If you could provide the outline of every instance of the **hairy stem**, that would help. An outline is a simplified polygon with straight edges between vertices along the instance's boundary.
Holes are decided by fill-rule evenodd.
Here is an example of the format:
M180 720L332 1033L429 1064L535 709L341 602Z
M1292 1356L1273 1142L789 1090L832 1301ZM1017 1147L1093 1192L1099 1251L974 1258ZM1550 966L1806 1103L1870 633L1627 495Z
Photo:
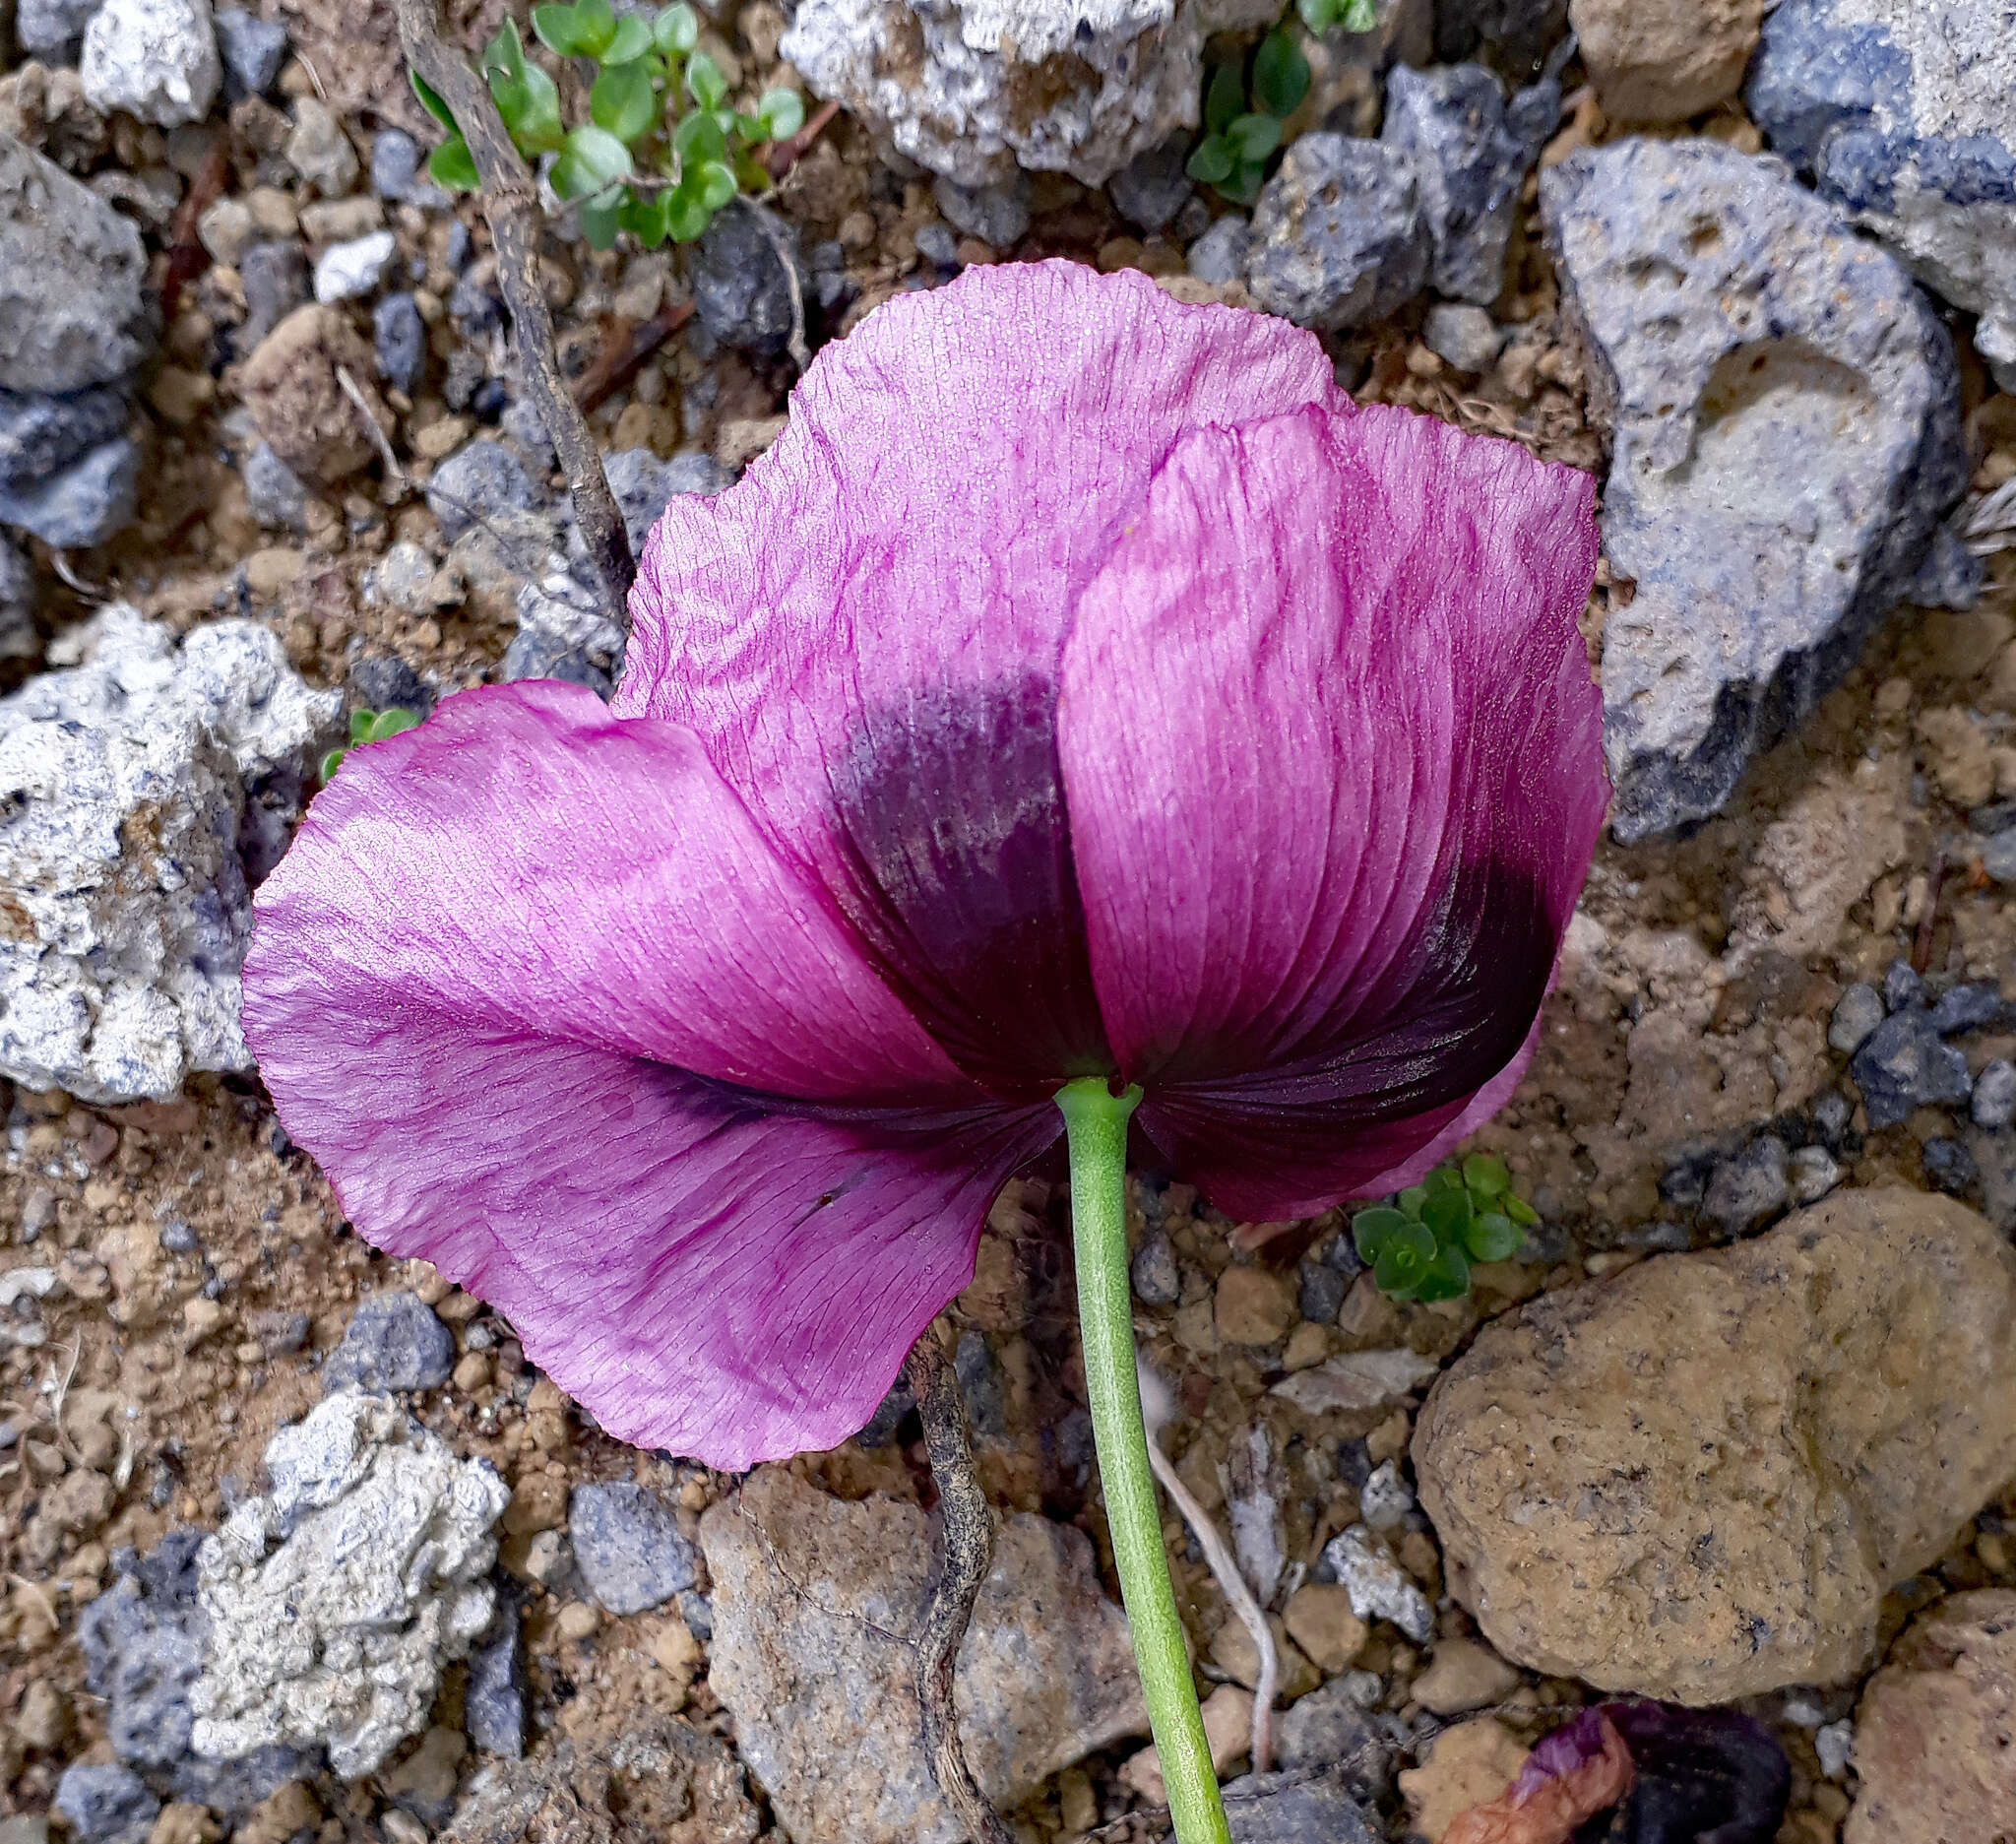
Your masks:
M542 217L534 180L511 140L486 84L462 54L441 40L435 0L395 0L400 32L408 62L443 99L469 147L481 181L481 201L498 261L498 280L512 318L529 392L567 477L578 525L600 587L604 613L627 635L627 599L636 571L626 527L609 488L599 453L559 368L549 312L540 281L538 247Z
M1067 1128L1076 1270L1088 1393L1107 1521L1149 1716L1177 1844L1229 1844L1229 1833L1205 1734L1168 1569L1149 1458L1136 1368L1125 1225L1125 1159L1127 1124L1142 1092L1137 1086L1116 1098L1103 1078L1084 1078L1067 1084L1056 1096Z
M918 1408L932 1476L939 1495L945 1563L925 1610L918 1637L915 1680L927 1751L935 1782L975 1844L1012 1844L1014 1838L975 1781L964 1753L953 1696L956 1660L976 1601L991 1562L993 1532L991 1516L975 1473L963 1394L934 1328L929 1326L907 1358L904 1374Z

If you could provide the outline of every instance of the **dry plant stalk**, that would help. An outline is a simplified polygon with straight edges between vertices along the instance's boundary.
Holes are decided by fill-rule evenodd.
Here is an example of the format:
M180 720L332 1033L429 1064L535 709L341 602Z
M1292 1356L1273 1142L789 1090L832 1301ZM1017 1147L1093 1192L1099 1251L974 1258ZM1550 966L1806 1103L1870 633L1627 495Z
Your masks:
M531 397L565 472L582 537L601 589L605 613L627 634L627 599L636 572L627 530L609 488L599 453L559 368L549 312L539 279L539 235L543 220L534 179L510 139L486 84L462 54L441 41L435 0L395 0L401 35L408 62L446 103L469 147L481 181L481 202L498 261L498 280L509 307Z

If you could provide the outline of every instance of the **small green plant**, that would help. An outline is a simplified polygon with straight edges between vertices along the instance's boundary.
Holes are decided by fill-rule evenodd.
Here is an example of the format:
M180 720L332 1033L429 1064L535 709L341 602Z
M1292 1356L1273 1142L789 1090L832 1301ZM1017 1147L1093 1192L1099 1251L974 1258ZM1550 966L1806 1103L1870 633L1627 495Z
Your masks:
M1459 1299L1470 1290L1471 1263L1509 1259L1525 1241L1525 1230L1539 1220L1536 1211L1512 1191L1509 1173L1502 1160L1475 1153L1461 1163L1437 1167L1420 1184L1400 1192L1391 1203L1357 1211L1352 1220L1354 1244L1381 1291L1394 1300L1426 1302Z
M1377 0L1297 0L1297 12L1309 32L1319 37L1339 28L1352 33L1364 33L1374 30L1378 22Z
M757 154L767 143L793 135L803 123L803 101L788 89L768 91L752 115L728 105L726 80L718 63L697 47L700 20L690 5L673 4L652 16L615 14L608 0L535 6L531 20L537 38L557 56L592 58L598 69L589 95L589 120L569 128L563 121L554 78L528 59L516 22L509 17L482 52L481 68L513 143L528 159L555 156L548 179L557 197L576 204L583 234L594 248L604 249L626 230L647 248L698 238L716 213L743 191L762 191L771 181ZM429 159L429 175L448 189L473 189L480 183L472 156L443 99L414 72L411 81L420 100L451 133Z
M402 707L391 707L381 712L360 708L352 711L349 721L349 739L347 744L327 750L318 765L320 778L325 784L333 778L350 749L381 741L417 727L423 721L415 711Z
M1302 100L1310 84L1310 68L1286 21L1267 34L1252 57L1250 95L1239 64L1218 65L1208 83L1204 109L1206 133L1185 163L1189 176L1214 187L1230 202L1249 205L1258 195L1271 158L1281 145L1285 120Z

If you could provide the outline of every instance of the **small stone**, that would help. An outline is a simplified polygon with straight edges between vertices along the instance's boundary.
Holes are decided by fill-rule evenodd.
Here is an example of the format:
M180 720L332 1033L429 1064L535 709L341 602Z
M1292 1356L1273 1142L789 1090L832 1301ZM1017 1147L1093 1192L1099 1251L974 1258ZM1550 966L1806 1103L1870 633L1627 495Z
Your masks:
M1184 167L1195 133L1187 128L1179 130L1155 147L1136 157L1108 182L1107 192L1123 218L1143 233L1154 234L1169 224L1192 195L1193 187Z
M330 246L316 262L314 273L314 291L316 300L327 303L356 298L371 293L379 286L397 251L396 234L387 229Z
M461 1764L468 1751L468 1743L462 1734L437 1726L426 1731L417 1749L407 1758L380 1771L379 1780L385 1792L402 1807L427 1824L437 1826L446 1820L453 1809Z
M144 1844L160 1809L160 1802L131 1768L122 1765L77 1762L66 1768L57 1786L53 1806L81 1844Z
M125 427L130 411L124 390L101 387L66 395L0 391L0 489L21 490L35 487L91 450L116 437Z
M253 351L274 328L309 299L309 274L305 254L296 240L260 242L245 249L239 266L247 303L246 318L238 333L239 350Z
M1389 1784L1392 1739L1385 1725L1365 1713L1383 1697L1383 1685L1375 1673L1348 1670L1297 1701L1277 1719L1277 1760L1287 1770L1322 1769L1337 1772L1347 1786L1362 1797L1376 1797Z
M1296 1321L1295 1294L1285 1277L1258 1266L1229 1266L1219 1279L1216 1297L1215 1322L1219 1337L1224 1342L1254 1346L1271 1345L1284 1339Z
M694 248L691 286L699 320L708 333L724 345L760 354L779 355L787 350L796 323L791 274L785 268L787 258L796 272L799 294L810 290L811 279L803 265L795 229L779 218L775 242L754 208L744 204L718 212Z
M1971 1114L1976 1125L1990 1130L2006 1129L2016 1117L2016 1065L2006 1058L1997 1058L1985 1065L1976 1078L1971 1104Z
M1438 1716L1460 1715L1504 1700L1520 1685L1519 1673L1485 1646L1470 1639L1440 1639L1435 1645L1428 1669L1416 1678L1409 1690L1415 1701Z
M1802 1206L1816 1203L1829 1194L1841 1181L1844 1175L1841 1167L1823 1146L1808 1146L1799 1149L1791 1156L1788 1167L1789 1189L1793 1203Z
M1026 236L1030 223L1030 186L1027 176L1018 171L1008 180L976 188L963 187L942 175L935 180L933 192L939 209L954 227L1003 253Z
M1419 291L1427 278L1432 242L1418 193L1418 167L1411 157L1391 145L1319 131L1292 141L1276 174L1265 184L1254 211L1247 282L1256 302L1265 309L1320 330L1339 330L1370 324L1396 311Z
M346 196L355 184L361 170L357 156L337 118L322 100L305 95L294 102L293 126L284 146L284 157L301 178L326 198Z
M541 502L518 455L499 442L480 437L465 445L436 467L426 485L427 502L446 538L452 541L482 521L509 511L532 511Z
M222 71L209 0L105 0L85 31L80 71L85 96L103 115L123 111L162 129L199 121L207 114L221 83Z
M68 1701L57 1687L45 1680L35 1680L23 1692L14 1719L15 1733L28 1748L47 1752L55 1750L61 1747L69 1731L71 1715Z
M1378 1844L1385 1830L1332 1774L1317 1777L1286 1771L1264 1775L1247 1773L1226 1787L1224 1801L1231 1844Z
M516 1760L524 1755L529 1710L523 1626L517 1610L508 1597L500 1594L498 1615L490 1633L470 1654L464 1701L464 1724L472 1744L484 1752Z
M15 15L15 35L24 54L52 66L74 65L88 24L103 0L19 0Z
M1773 1135L1761 1135L1733 1158L1720 1162L1714 1170L1701 1205L1702 1214L1726 1237L1749 1236L1785 1209L1789 1198L1789 1160L1785 1143Z
M1339 1583L1309 1583L1294 1591L1282 1611L1285 1627L1292 1639L1324 1673L1333 1675L1350 1667L1368 1638L1368 1627L1352 1607L1349 1590Z
M2004 886L2016 884L2016 829L2002 831L1984 841L1979 852L1984 869L1993 881Z
M1374 1530L1398 1530L1415 1507L1415 1494L1401 1476L1396 1460L1388 1459L1376 1467L1359 1488L1360 1513L1363 1522Z
M1831 1779L1843 1779L1853 1759L1854 1725L1849 1719L1817 1726L1814 1733L1814 1749L1824 1773Z
M1304 1259L1299 1266L1298 1307L1303 1321L1316 1326L1334 1324L1350 1287L1350 1279L1329 1263Z
M568 1529L583 1579L604 1608L616 1615L628 1615L655 1609L695 1583L694 1547L680 1532L673 1512L659 1495L632 1482L575 1487L570 1497Z
M1271 1392L1311 1415L1381 1407L1404 1400L1439 1369L1435 1361L1404 1348L1348 1352L1276 1384Z
M388 383L410 398L416 395L424 381L428 347L426 327L411 292L401 292L386 296L377 303L373 316L374 345L380 373Z
M1953 1106L1970 1101L1972 1084L1965 1054L1956 1047L1943 1042L1922 1010L1910 1010L1893 1014L1869 1036L1851 1061L1851 1073L1860 1091L1870 1126L1880 1129L1902 1123L1918 1106Z
M373 138L371 158L371 182L374 193L387 202L408 203L426 209L438 209L448 203L448 195L425 175L427 153L413 137L398 127L389 126L379 129Z
M1480 306L1438 303L1430 308L1423 322L1422 337L1427 346L1456 369L1476 376L1489 370L1495 363L1504 338L1486 310Z
M305 528L306 487L267 442L259 442L248 455L243 470L248 506L255 520L267 530L297 532Z
M1399 1786L1406 1801L1412 1829L1438 1841L1458 1815L1477 1806L1500 1799L1525 1766L1528 1750L1496 1718L1482 1717L1445 1729L1435 1739L1420 1765L1398 1775Z
M313 304L296 309L269 334L244 364L240 391L259 432L287 465L306 477L329 483L339 482L368 465L378 451L368 431L367 416L388 433L393 421L375 390L373 355L337 305ZM346 389L338 374L346 371L351 389Z
M326 1394L352 1389L383 1391L436 1388L448 1380L455 1354L453 1335L432 1310L411 1292L398 1291L373 1296L358 1305L340 1345L324 1366L323 1382Z
M1734 96L1741 85L1770 0L1571 0L1569 15L1584 61L1606 114L1614 122L1678 123Z
M1249 220L1241 214L1229 214L1215 221L1208 229L1193 242L1186 253L1186 266L1189 274L1202 281L1218 285L1245 281L1252 237Z
M256 228L250 208L237 198L225 197L217 200L202 213L197 222L198 239L215 262L233 268L238 266L256 234Z
M957 238L948 225L936 223L929 223L916 229L914 240L919 256L942 269L957 268Z
M396 708L410 710L423 718L431 713L435 700L433 692L406 661L393 654L367 654L350 668L349 681L357 703L367 709L380 712Z
M1886 971L1883 982L1882 994L1887 1009L1893 1013L1919 1008L1925 1003L1925 990L1922 977L1905 959L1893 960Z
M1134 1257L1130 1272L1134 1295L1145 1304L1161 1306L1174 1305L1180 1298L1181 1278L1173 1248L1166 1235L1159 1231L1147 1237Z
M553 678L584 686L605 701L614 693L611 672L592 657L588 649L570 643L562 636L531 628L521 630L508 646L497 675L501 682L514 682L525 679Z
M1965 983L1949 988L1931 1007L1930 1021L1934 1030L1944 1035L1964 1035L2002 1027L2009 1011L1996 985L1985 983Z
M139 443L123 434L95 448L37 485L25 488L0 488L0 523L23 529L57 549L88 548L106 541L130 524L136 511L143 456Z
M1322 1555L1324 1565L1347 1590L1354 1611L1362 1620L1387 1619L1417 1643L1425 1643L1433 1632L1433 1612L1421 1591L1374 1539L1365 1524L1354 1524L1325 1545Z
M1952 1195L1963 1195L1975 1189L1980 1183L1981 1175L1973 1155L1961 1141L1936 1136L1923 1144L1922 1155L1925 1176L1933 1188Z
M1881 997L1874 987L1859 982L1848 986L1837 1003L1830 1021L1828 1040L1830 1048L1843 1054L1853 1054L1883 1021L1886 1011Z
M234 100L243 96L266 96L277 82L290 45L286 25L277 20L267 20L241 7L218 8L214 17L216 35L224 66L227 95Z

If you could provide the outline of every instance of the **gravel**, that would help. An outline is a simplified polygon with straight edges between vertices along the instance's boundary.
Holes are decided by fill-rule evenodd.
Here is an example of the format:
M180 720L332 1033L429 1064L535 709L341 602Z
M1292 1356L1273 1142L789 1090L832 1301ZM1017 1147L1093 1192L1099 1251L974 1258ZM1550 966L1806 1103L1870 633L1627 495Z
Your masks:
M1829 1047L1842 1054L1853 1054L1884 1019L1886 1008L1878 991L1867 984L1858 982L1848 986L1837 1003L1830 1021L1828 1039Z
M691 1589L696 1578L694 1546L680 1531L672 1509L658 1495L635 1483L577 1486L570 1496L568 1530L582 1577L604 1608L616 1615L630 1615L659 1607L684 1589Z
M456 1356L453 1336L431 1308L410 1292L397 1291L374 1296L359 1304L339 1346L323 1367L323 1385L327 1394L348 1389L383 1391L435 1388L447 1382Z

